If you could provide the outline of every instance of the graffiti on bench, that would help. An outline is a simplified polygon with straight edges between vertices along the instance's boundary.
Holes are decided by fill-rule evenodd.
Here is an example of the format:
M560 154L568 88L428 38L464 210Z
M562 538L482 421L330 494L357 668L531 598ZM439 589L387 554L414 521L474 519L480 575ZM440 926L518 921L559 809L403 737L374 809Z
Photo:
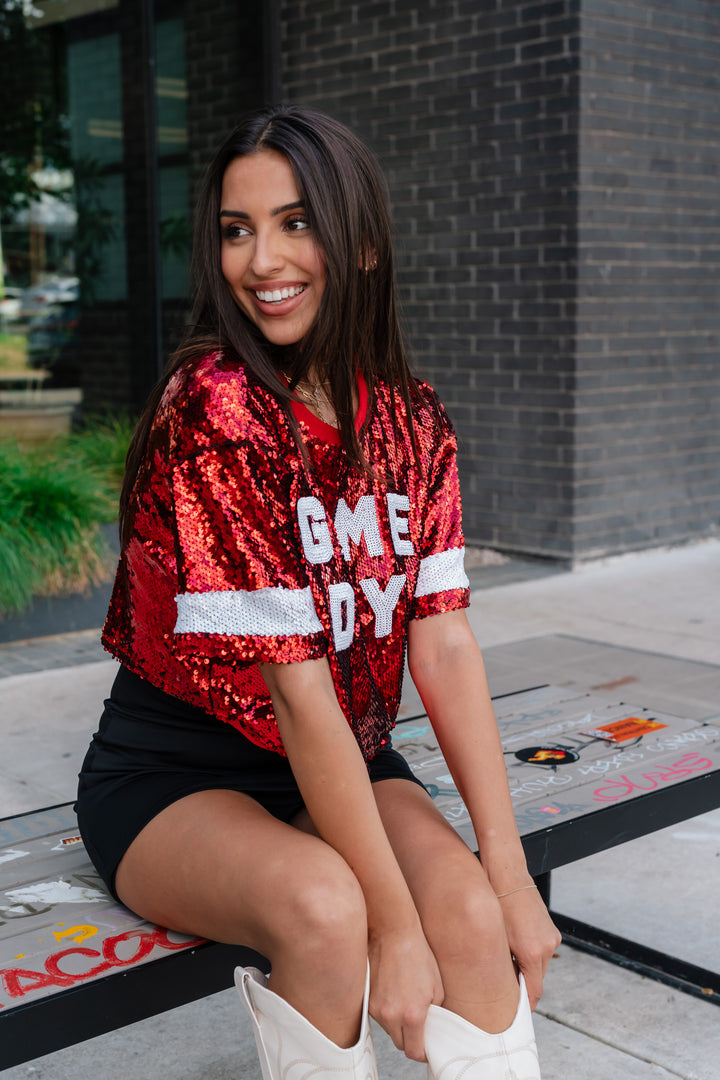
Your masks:
M580 818L594 811L720 768L720 728L716 723L687 720L590 694L554 687L545 687L499 699L495 704L516 817L521 835ZM144 921L113 900L87 858L70 805L12 818L0 823L0 1015L21 1004L202 944L202 940L169 932ZM474 850L475 842L469 815L449 773L426 716L415 716L398 725L392 737L417 776L425 783L444 816Z
M148 930L132 930L105 938L98 949L76 946L59 950L46 957L41 971L18 967L11 967L0 970L0 978L5 993L15 1001L24 998L33 991L70 987L106 974L113 968L125 968L138 964L141 960L150 959L153 953L185 949L204 944L204 939L190 939L181 935L179 941L171 939L167 930L156 926ZM99 928L89 925L71 928L66 933L81 932L80 936L85 939L98 933ZM82 970L73 971L66 968L78 965ZM82 968L90 960L90 967ZM76 964L79 956L82 963Z

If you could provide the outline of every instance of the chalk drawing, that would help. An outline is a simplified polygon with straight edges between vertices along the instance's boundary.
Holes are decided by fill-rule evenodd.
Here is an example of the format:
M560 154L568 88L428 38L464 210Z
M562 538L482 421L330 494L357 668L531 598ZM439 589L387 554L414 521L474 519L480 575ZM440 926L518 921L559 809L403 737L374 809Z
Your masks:
M404 723L394 728L392 734L393 741L404 739L408 739L419 738L430 733L430 727L428 723L421 726L415 725L408 723Z
M91 925L77 925L62 931L54 931L53 935L59 943L65 938L70 938L79 944L98 933L98 928Z
M0 970L0 982L8 996L13 999L19 999L30 993L57 987L64 988L95 977L115 967L126 968L141 961L151 954L155 948L172 951L194 947L203 943L205 939L184 937L179 941L169 939L168 931L156 926L151 932L133 930L105 939L101 945L102 951L77 946L54 953L45 959L43 971L17 968ZM62 961L77 963L78 957L84 960L99 961L83 971L69 971L60 965ZM130 947L130 955L123 955L123 946Z
M31 853L27 851L8 850L0 854L0 865L29 855Z
M525 795L542 794L544 788L551 786L564 786L572 783L572 776L568 775L551 774L549 775L539 776L532 780L528 780L519 785L514 784L511 778L511 797L515 799Z
M689 743L698 743L705 744L717 740L717 733L715 729L709 728L698 728L682 732L678 732L669 737L660 738L654 743L647 745L647 750L652 753L660 753L669 749L677 749Z
M654 770L643 773L639 779L642 783L625 775L621 776L604 786L596 789L592 795L596 801L615 802L630 795L632 791L648 791L656 789L660 784L672 783L696 773L712 768L713 762L694 753L689 753L673 764L659 766Z
M62 880L30 884L17 889L6 891L5 896L15 904L40 903L52 905L66 903L100 902L107 899L106 894L98 890L92 888L73 886L68 882Z

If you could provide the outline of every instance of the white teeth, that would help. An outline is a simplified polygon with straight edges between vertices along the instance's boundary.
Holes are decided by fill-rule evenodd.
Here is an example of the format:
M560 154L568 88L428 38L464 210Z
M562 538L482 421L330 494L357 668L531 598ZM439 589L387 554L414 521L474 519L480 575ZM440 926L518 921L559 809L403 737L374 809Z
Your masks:
M260 301L268 303L276 303L294 297L304 291L305 285L291 287L285 287L281 289L269 290L256 290L256 296Z

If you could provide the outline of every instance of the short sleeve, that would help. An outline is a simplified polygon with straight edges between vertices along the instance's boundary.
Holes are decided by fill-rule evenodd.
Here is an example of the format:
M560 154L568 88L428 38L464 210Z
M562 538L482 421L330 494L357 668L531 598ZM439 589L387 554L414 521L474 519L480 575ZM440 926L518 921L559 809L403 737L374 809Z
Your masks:
M469 582L464 567L464 543L460 489L457 467L457 446L454 431L443 414L445 424L439 446L433 458L431 471L419 569L411 614L414 619L467 607L469 603Z
M327 653L327 643L300 554L293 509L295 471L286 464L292 453L268 442L261 444L250 438L203 449L175 466L172 481L176 533L178 587L174 653L184 659L206 657L232 663L285 662L316 658Z

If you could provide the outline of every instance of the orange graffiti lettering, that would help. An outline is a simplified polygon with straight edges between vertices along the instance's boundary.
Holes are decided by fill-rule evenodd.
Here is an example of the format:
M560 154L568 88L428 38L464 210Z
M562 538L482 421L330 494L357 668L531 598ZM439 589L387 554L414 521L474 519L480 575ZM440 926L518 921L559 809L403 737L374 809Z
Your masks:
M59 944L63 938L70 937L78 944L87 939L95 935L98 931L97 927L89 925L77 925L69 928L63 931L52 932Z

